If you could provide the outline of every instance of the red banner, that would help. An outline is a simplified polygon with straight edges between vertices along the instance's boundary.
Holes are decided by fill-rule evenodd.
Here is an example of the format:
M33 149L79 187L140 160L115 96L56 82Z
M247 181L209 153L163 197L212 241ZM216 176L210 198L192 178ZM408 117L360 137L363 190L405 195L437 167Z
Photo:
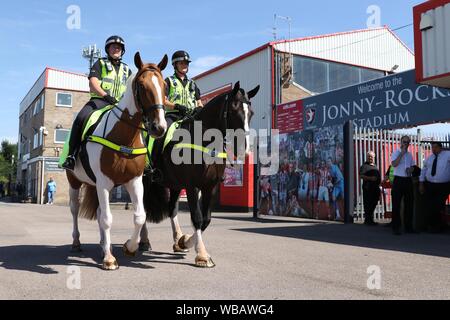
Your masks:
M280 132L280 134L299 131L303 130L303 101L295 101L295 102L279 105L277 107L277 128Z

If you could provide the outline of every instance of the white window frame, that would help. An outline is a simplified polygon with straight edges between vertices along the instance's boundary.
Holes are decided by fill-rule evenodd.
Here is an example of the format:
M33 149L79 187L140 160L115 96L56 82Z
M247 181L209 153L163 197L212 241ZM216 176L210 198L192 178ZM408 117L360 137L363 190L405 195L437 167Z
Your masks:
M43 146L43 138L44 140L43 130L40 130L39 133L39 146Z
M71 108L72 108L73 104L73 97L72 93L62 92L57 92L56 95L56 107ZM69 105L64 105L58 104L58 95L60 94L65 94L70 95L71 99L71 103L70 107Z
M40 110L43 110L44 109L45 99L45 93L43 93L40 98L39 100L40 102Z
M68 129L55 129L54 134L54 143L57 144L64 144L65 142L65 140L61 142L62 141L57 141L56 139L56 135L57 131L63 131L70 132L70 130Z
M40 145L39 144L39 132L35 132L33 135L33 150L37 149Z
M33 106L33 110L32 115L35 116L39 111L38 112L39 104L39 100L36 100L36 101Z

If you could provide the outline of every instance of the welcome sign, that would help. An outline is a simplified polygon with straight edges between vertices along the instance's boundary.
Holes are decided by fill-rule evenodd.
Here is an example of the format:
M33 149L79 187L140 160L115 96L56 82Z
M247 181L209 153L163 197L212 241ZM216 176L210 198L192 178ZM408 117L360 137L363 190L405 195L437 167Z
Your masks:
M380 128L398 128L446 120L450 120L450 90L415 83L415 69L405 72L378 79L358 85L307 98L302 100L304 113L304 129L311 129L330 126L344 123L352 120L355 127Z

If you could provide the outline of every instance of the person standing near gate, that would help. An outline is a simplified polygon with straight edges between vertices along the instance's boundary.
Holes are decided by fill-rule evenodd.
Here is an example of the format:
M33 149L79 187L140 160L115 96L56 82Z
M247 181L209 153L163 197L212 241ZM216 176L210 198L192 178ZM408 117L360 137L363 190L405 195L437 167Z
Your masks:
M54 196L56 192L56 184L51 176L47 184L48 200L48 204L52 205L54 201Z
M402 199L404 200L404 205L405 233L414 233L412 223L413 219L413 186L411 176L415 162L411 154L408 150L411 141L408 135L401 138L401 147L392 153L391 160L392 165L394 168L394 180L392 190L392 221L393 233L396 235L401 235L401 218L400 211Z
M432 149L433 153L426 160L420 176L420 181L419 190L421 194L425 194L426 205L429 210L429 215L427 220L428 230L433 233L438 233L443 231L444 227L441 220L441 213L445 206L450 190L450 151L443 151L441 142L432 142Z
M375 164L375 154L372 150L367 153L367 158L365 163L361 166L360 171L360 177L363 181L363 193L364 211L365 217L364 224L369 226L378 225L374 220L374 212L380 198L380 191L381 175L378 168Z

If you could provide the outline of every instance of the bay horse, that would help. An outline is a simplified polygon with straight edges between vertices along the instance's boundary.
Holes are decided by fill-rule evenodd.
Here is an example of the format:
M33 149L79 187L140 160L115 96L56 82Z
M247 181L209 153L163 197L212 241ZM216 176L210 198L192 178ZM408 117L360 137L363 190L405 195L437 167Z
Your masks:
M173 248L174 252L186 252L195 245L196 254L195 266L210 268L216 266L207 251L202 239L202 234L210 224L213 201L223 176L226 165L225 161L212 163L205 163L203 156L200 163L193 162L189 163L174 164L171 155L176 143L170 143L163 150L162 155L158 156L155 164L156 168L162 171L162 181L158 182L152 181L151 177L144 176L143 180L144 186L144 206L146 210L148 221L158 223L170 216L174 243ZM249 142L248 138L249 130L249 124L253 114L250 101L258 92L259 86L246 93L237 82L232 90L222 94L207 103L195 117L201 125L202 134L211 129L219 130L222 141L220 147L224 147L224 139L228 130L242 130L247 135L245 139L241 139L241 145L235 144L232 151L235 156L240 148L248 152ZM194 235L183 235L177 217L179 196L182 189L186 189L191 218L194 230ZM192 124L188 121L180 126L189 131L191 137L195 136ZM204 153L207 143L203 140L203 149L198 147L191 152L193 160L196 152ZM144 225L142 233L146 233L146 226ZM201 199L199 204L199 191L201 191ZM245 148L243 148L242 141L244 141ZM228 155L230 150L226 150Z
M78 227L78 215L91 220L97 219L100 232L100 243L104 255L102 268L106 270L114 270L119 267L117 261L112 252L110 231L113 219L109 204L109 198L110 192L115 186L124 185L134 205L134 230L131 237L123 246L123 250L126 255L134 256L139 246L141 228L146 220L146 216L143 204L143 191L142 178L146 162L146 148L142 135L142 131L147 131L152 137L160 137L165 133L167 126L163 104L165 83L161 72L167 67L168 58L166 54L158 65L150 63L144 64L138 51L133 58L138 71L128 79L126 91L121 101L103 116L90 137L81 146L74 171L65 171L70 185L70 207L73 218L73 238L72 251L81 251L80 234ZM121 148L116 150L94 140L90 140L91 136L103 138ZM79 158L84 154L88 159L88 165ZM133 153L133 149L141 152Z

